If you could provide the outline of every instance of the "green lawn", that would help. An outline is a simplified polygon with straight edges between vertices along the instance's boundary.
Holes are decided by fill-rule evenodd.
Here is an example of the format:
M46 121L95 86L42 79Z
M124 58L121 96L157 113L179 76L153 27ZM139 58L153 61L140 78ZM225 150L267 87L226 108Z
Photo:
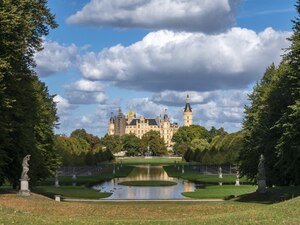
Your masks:
M197 189L196 191L192 192L184 192L181 194L187 197L194 198L206 199L211 198L228 199L232 197L236 197L237 196L255 192L257 188L257 186L249 185L233 186L235 185L224 185L220 186L208 186L204 188Z
M223 178L218 178L218 174L210 175L205 175L201 174L197 171L193 170L191 167L185 166L184 169L184 173L182 173L181 168L181 166L179 170L174 166L173 165L169 166L165 166L163 167L164 169L167 173L169 177L183 178L181 179L196 181L204 183L210 183L219 184L217 183L221 182L224 184L235 184L236 179L236 175L231 175L223 174ZM240 178L240 183L242 184L247 182L248 181L244 178Z
M81 186L71 187L73 186L62 186L58 187L48 186L39 186L32 189L33 192L37 193L51 197L54 197L54 195L62 195L63 197L76 198L96 199L109 197L112 193L101 192Z
M159 202L108 202L92 203L56 202L48 198L38 196L20 197L15 194L0 194L0 218L1 224L30 224L34 225L47 224L131 224L173 224L177 225L186 224L229 224L260 224L264 225L285 224L299 224L300 218L300 197L279 203L271 204L265 204L250 202L240 202L231 200L223 202Z
M156 180L143 180L139 181L127 181L118 183L119 185L132 186L172 186L178 184L175 182L170 181Z
M127 157L123 158L119 158L115 161L119 163L122 161L123 164L133 164L131 165L140 164L174 164L174 161L181 162L181 157L176 158L158 157L151 157L153 158L145 157Z

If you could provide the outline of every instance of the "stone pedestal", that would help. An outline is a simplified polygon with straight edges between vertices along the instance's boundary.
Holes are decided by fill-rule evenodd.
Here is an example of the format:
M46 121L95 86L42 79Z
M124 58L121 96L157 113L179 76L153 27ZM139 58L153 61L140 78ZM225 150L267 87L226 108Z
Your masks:
M55 187L59 187L60 185L59 186L59 181L57 180L55 180Z
M257 188L258 193L266 193L266 181L264 180L258 180L258 190Z
M55 201L60 202L61 200L61 195L55 195Z
M223 178L222 174L219 174L219 178L222 179Z
M239 179L237 179L235 185L236 186L240 186L240 182Z
M29 185L28 180L20 179L20 191L17 193L21 196L30 196L31 194L30 190L29 189Z

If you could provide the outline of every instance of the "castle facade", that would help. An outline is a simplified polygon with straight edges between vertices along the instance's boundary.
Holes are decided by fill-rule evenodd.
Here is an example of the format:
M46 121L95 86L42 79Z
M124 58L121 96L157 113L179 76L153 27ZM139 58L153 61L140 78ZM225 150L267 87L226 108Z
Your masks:
M173 146L172 138L173 136L179 128L178 124L171 122L166 110L163 116L160 116L156 118L145 118L143 115L137 118L135 113L130 109L126 116L122 112L119 108L118 114L114 116L112 112L108 125L108 135L116 135L121 136L127 134L133 134L139 138L142 138L143 135L151 130L159 132L161 137L163 138L165 143L168 148ZM189 96L187 96L186 105L184 109L184 126L188 126L192 124L192 112L191 107L189 101Z

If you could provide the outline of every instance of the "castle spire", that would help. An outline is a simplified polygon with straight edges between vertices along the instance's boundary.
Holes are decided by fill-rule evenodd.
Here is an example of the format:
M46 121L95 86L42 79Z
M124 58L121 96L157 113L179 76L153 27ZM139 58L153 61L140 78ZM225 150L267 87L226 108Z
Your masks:
M186 106L185 104L184 112L192 112L192 109L190 105L190 99L189 95L187 95L186 100Z
M189 95L187 95L186 100L186 104L184 110L184 126L188 126L192 125L193 121L192 123L193 116L192 113L192 109L190 103L190 99Z

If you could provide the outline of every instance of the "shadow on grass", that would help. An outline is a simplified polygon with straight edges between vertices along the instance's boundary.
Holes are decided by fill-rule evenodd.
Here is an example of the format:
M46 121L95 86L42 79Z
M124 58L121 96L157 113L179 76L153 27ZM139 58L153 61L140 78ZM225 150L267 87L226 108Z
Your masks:
M18 190L16 189L11 189L13 188L9 186L5 187L7 186L3 187L0 187L0 194L17 194Z
M276 187L268 188L266 193L262 194L257 192L248 194L242 195L236 198L235 201L241 202L258 203L267 204L271 204L280 202L294 198L300 196L300 186L287 186L283 187Z

